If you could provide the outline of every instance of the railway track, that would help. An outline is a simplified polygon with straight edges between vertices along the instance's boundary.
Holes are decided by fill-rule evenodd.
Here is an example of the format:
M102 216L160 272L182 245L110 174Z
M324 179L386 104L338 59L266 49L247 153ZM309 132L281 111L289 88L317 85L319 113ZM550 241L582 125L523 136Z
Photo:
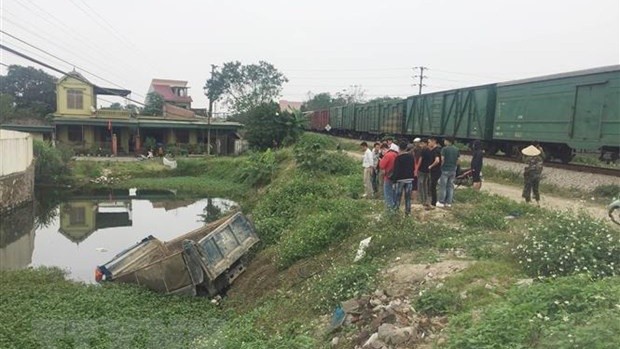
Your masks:
M574 164L570 163L566 164L554 162L545 162L544 165L545 167L562 169L577 172L589 173L598 174L616 177L620 177L620 169L603 167L599 167L587 165L579 164ZM498 160L503 161L520 163L523 162L519 159L498 155L489 155L485 154L484 157L486 158ZM471 151L461 151L461 154L467 155L471 155Z

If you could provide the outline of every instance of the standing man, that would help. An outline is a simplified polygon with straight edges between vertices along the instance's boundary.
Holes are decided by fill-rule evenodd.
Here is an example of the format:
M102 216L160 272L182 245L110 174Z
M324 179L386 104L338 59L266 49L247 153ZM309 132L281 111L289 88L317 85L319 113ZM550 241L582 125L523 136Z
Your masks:
M473 181L473 190L480 191L482 183L481 178L481 173L483 165L483 153L482 144L480 140L474 140L472 144L472 156L471 165Z
M378 164L381 156L380 143L376 142L375 142L373 146L373 168L372 183L373 193L374 197L376 197L378 193L379 171Z
M397 157L397 153L389 148L388 144L382 144L381 149L383 156L379 163L379 168L383 171L384 177L384 184L383 186L385 203L388 210L392 210L395 208L394 193L393 182L392 184L391 178L394 167L395 158Z
M428 141L428 148L431 152L433 160L429 166L430 174L430 185L431 205L436 207L437 201L437 188L438 184L441 174L441 148L438 143L438 139L435 137L431 137Z
M374 160L372 151L368 147L367 142L362 142L360 145L364 154L362 159L363 171L363 179L365 191L364 197L372 197L373 195L372 181L372 177L374 170L373 164Z
M394 144L393 139L390 135L390 137L387 137L386 140L389 147L389 148L397 153L400 151L399 147L395 142Z
M441 175L439 183L440 189L437 207L444 207L448 208L452 206L452 204L454 193L454 180L456 176L457 163L460 155L458 150L454 145L454 138L450 137L445 140L445 146L441 151Z
M425 210L429 210L433 208L431 205L431 193L430 191L431 173L430 167L434 160L433 152L428 148L426 139L420 142L420 162L417 173L418 181L418 190L420 201L423 206Z
M407 151L407 144L403 142L399 145L400 151L394 162L393 178L392 178L395 183L395 209L398 210L400 206L401 198L404 194L405 200L405 215L411 215L411 196L414 179L414 158L412 154Z
M524 187L522 196L528 204L531 200L531 193L533 192L537 205L540 205L539 185L543 168L543 160L541 155L542 153L536 146L531 145L522 150L522 153L525 157L525 161L527 165L524 170Z

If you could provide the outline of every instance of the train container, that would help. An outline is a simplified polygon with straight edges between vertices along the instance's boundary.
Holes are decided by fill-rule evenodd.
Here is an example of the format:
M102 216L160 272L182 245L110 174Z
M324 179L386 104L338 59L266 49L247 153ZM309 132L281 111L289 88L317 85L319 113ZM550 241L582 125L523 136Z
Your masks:
M343 115L344 109L345 107L340 106L338 107L331 107L330 110L330 118L329 123L332 129L338 132L342 130L343 130Z
M451 136L461 140L470 140L477 139L489 141L492 137L492 131L495 108L496 89L495 85L480 86L451 90L409 97L406 102L406 116L404 124L404 130L406 134L414 136L426 136L430 135Z
M497 108L493 136L502 151L515 154L519 148L534 141L540 141L547 155L565 162L570 161L576 150L600 151L602 156L617 159L620 146L620 65L611 66L573 72L514 81L498 84L497 93Z
M310 124L310 129L315 131L319 131L321 132L326 131L326 128L329 123L330 113L330 109L323 109L314 111L311 117Z
M355 131L355 124L356 114L355 116L356 108L356 104L350 104L343 107L343 117L342 126L343 130L346 130L346 132L351 133Z
M355 110L356 119L355 120L355 132L362 134L379 134L379 103L368 103L366 104L360 104L356 105Z
M379 121L379 133L385 135L398 135L403 134L404 112L404 108L405 102L402 100L393 100L379 103L378 105Z

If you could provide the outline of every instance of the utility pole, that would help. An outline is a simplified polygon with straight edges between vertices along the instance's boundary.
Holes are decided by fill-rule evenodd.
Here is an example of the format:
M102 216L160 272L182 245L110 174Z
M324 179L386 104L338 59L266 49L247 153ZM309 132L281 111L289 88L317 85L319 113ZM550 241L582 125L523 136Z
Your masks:
M211 155L211 120L213 112L212 113L214 101L212 97L211 96L207 96L209 99L208 114L207 121L208 125L207 142L207 155ZM214 74L217 67L217 66L213 64L211 64L211 77L212 79Z
M426 86L423 82L424 79L428 77L424 75L424 71L427 70L428 70L428 68L423 66L418 66L420 67L414 67L413 70L414 70L414 74L417 69L421 70L420 71L419 75L414 75L413 78L419 78L419 83L412 85L414 86L418 86L419 88L419 94L422 94L422 90L423 86Z

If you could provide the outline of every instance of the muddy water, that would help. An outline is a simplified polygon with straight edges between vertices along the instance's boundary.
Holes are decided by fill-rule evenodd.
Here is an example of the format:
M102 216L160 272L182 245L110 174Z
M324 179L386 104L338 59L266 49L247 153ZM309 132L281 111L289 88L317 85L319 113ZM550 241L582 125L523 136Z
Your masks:
M39 204L22 207L8 215L0 216L0 269L17 269L40 266L52 266L65 269L70 279L87 282L94 282L94 270L95 266L105 263L118 253L150 234L164 241L200 227L209 221L215 220L222 214L234 207L235 203L229 200L217 198L178 198L172 191L115 190L72 194L61 199L48 195L39 195Z

